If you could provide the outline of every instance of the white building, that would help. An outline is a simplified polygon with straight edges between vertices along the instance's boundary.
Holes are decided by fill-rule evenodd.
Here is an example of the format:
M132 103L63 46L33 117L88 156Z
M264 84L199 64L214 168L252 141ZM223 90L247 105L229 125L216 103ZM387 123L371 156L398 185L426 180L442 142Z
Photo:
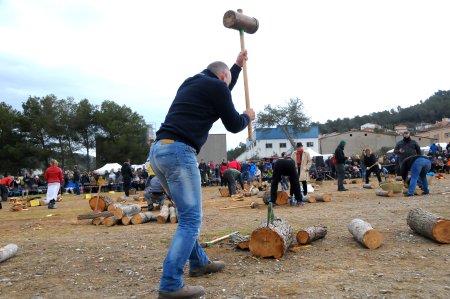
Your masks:
M283 131L283 127L279 126L275 128L267 128L255 129L254 134L254 140L250 143L247 139L247 151L240 155L236 160L241 161L247 160L253 158L265 158L273 156L281 156L282 152L290 153L295 150L292 146L286 135ZM310 127L306 132L298 133L293 132L292 127L287 128L295 144L301 141L304 149L311 149L319 153L319 132L318 127Z
M360 130L363 131L366 129L370 129L373 130L377 129L381 129L381 126L376 124L371 123L368 123L361 125Z

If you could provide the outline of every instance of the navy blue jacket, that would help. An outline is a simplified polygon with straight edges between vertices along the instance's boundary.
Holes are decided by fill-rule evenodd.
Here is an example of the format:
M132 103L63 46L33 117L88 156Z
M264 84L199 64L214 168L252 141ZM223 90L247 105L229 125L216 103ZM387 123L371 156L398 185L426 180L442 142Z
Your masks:
M226 129L233 133L241 132L248 124L250 120L246 114L239 114L236 110L232 101L231 90L234 86L238 78L241 68L235 64L230 70L232 76L232 80L229 87L214 74L210 71L206 69L200 73L185 80L178 90L174 100L169 110L164 122L156 134L156 139L171 139L182 142L195 148L198 154L207 139L209 131L214 123L220 118Z

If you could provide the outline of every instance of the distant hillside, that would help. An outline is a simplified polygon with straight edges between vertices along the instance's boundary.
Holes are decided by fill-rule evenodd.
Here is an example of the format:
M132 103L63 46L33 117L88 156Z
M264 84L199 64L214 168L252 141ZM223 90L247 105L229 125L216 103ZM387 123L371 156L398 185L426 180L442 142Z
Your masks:
M402 124L412 127L419 123L424 122L433 124L445 117L450 117L450 91L438 91L425 101L407 108L398 107L389 111L376 112L363 116L357 116L353 118L345 118L332 121L328 121L324 124L314 123L311 125L317 125L321 134L325 134L335 132L346 132L354 128L359 129L362 124L370 123L379 124L388 129L394 129L395 125Z

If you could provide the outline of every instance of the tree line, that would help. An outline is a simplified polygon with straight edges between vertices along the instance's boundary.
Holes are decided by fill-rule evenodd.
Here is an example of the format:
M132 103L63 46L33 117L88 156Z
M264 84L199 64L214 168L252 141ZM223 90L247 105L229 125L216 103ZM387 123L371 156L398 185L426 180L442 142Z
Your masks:
M100 106L90 103L88 99L84 99L77 103L73 98L59 99L53 95L48 95L44 97L29 97L26 102L22 103L22 112L3 102L0 103L0 173L18 174L24 169L42 169L46 167L50 159L54 158L58 160L62 169L76 165L82 165L84 169L90 170L107 162L123 162L128 158L140 164L146 160L149 149L147 142L147 126L142 116L125 106L121 106L112 101L103 101ZM96 160L91 159L96 152Z

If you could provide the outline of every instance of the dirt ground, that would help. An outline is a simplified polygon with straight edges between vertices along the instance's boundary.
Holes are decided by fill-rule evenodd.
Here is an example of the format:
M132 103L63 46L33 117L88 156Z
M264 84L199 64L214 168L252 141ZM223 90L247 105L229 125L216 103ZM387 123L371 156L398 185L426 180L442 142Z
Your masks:
M336 192L337 186L331 181L324 182L319 190L332 192L332 202L307 204L303 207L278 206L274 209L276 217L287 220L295 231L316 224L323 224L329 228L326 238L314 242L310 248L289 252L281 259L262 259L253 257L250 252L236 250L228 240L205 250L211 259L223 259L227 266L224 272L197 278L185 277L185 283L205 286L207 298L450 298L450 245L439 244L414 233L406 223L407 213L415 206L450 219L450 194L440 194L450 190L450 175L445 179L435 180L431 186L432 195L407 197L397 194L391 198L375 196L374 190L363 189L361 183L347 185L349 192ZM66 195L55 211L43 207L32 207L28 211L10 212L8 202L0 213L1 224L0 247L13 242L19 246L18 254L0 264L0 298L156 298L163 260L176 225L151 223L136 225L107 227L91 225L90 220L76 220L77 215L91 212L86 199L82 196ZM234 203L228 198L221 198L217 187L203 188L203 207L204 215L200 241L207 241L235 231L249 235L267 216L266 206L262 205L257 209L218 210L219 208L235 204L248 204L253 201L263 202L261 198L249 197L243 202ZM346 226L355 218L362 218L383 234L384 244L376 250L366 249L354 240ZM121 194L109 195L114 198Z

